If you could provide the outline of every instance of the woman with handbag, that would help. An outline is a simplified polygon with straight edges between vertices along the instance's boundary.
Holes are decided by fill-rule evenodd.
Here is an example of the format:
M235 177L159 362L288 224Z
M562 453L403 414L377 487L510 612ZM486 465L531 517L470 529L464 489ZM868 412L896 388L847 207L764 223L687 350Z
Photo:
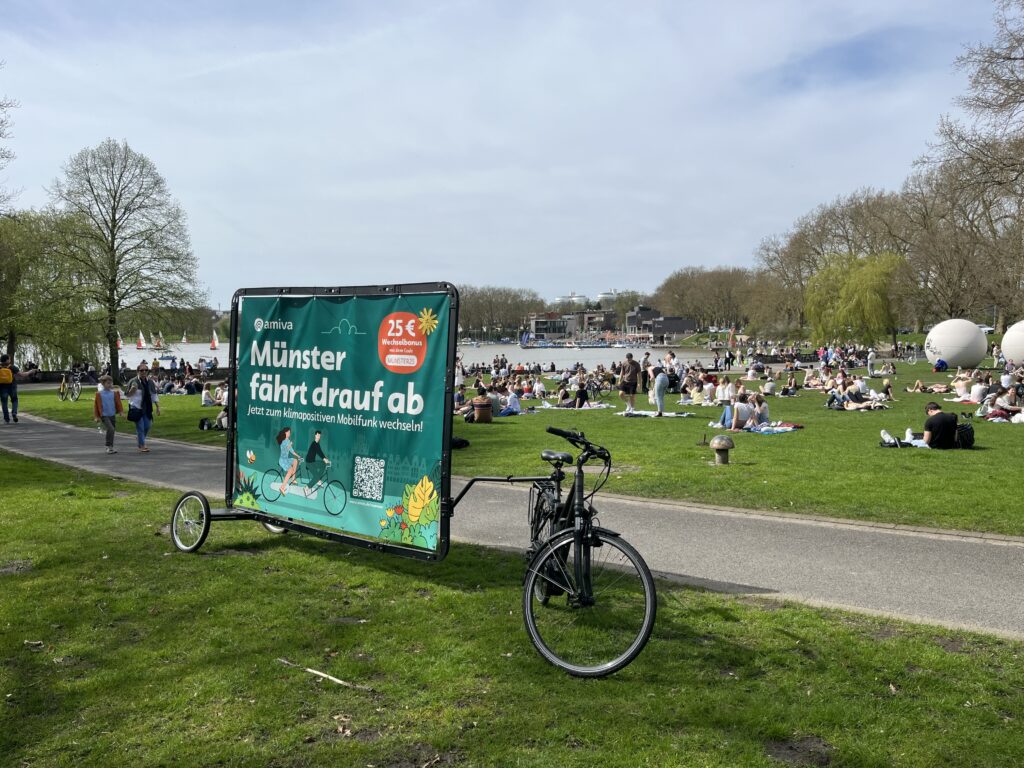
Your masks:
M150 452L145 442L154 417L154 411L158 416L160 412L159 397L155 383L149 377L149 367L144 361L137 369L137 376L129 382L127 392L129 403L128 420L135 422L138 446L139 452Z

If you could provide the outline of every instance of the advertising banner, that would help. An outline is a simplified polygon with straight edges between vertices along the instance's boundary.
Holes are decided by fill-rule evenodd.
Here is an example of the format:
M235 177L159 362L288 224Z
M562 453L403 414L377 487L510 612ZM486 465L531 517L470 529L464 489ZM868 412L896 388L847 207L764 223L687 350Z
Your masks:
M359 543L406 554L443 557L447 550L448 510L441 507L450 498L450 439L453 359L457 324L457 292L446 283L323 290L279 289L241 290L235 296L234 380L236 387L232 506L318 527Z

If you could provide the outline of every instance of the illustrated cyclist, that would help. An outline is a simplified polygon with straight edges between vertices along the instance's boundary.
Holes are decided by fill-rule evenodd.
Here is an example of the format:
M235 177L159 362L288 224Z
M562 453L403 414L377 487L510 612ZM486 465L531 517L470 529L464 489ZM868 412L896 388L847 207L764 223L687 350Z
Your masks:
M291 439L291 428L285 427L277 434L276 441L280 447L279 465L281 469L285 474L280 489L282 495L287 494L290 483L294 480L298 467L298 463L302 457L295 452Z
M306 454L305 459L310 480L305 492L308 497L322 484L328 468L332 464L325 455L320 444L321 436L321 430L316 430Z

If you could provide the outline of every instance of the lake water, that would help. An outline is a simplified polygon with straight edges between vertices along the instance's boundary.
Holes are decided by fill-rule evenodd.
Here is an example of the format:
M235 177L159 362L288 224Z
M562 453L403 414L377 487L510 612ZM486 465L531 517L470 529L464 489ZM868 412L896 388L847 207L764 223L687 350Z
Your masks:
M519 363L530 365L538 363L547 368L553 361L558 370L580 363L589 370L599 364L608 367L625 359L625 354L630 351L637 361L641 361L645 351L650 351L653 359L660 359L667 350L641 347L635 348L583 348L579 349L549 348L523 349L517 345L501 344L482 344L478 346L459 345L458 352L467 366L473 363L489 365L495 356L504 355L513 366ZM121 351L120 356L131 369L143 360L152 363L153 358L172 353L181 361L183 357L194 365L202 358L208 360L214 355L224 367L228 360L228 344L222 340L219 350L213 351L209 350L209 342L190 344L168 344L165 350L138 350L133 346L126 345ZM674 350L678 356L687 362L698 360L706 364L714 356L707 352L687 348Z

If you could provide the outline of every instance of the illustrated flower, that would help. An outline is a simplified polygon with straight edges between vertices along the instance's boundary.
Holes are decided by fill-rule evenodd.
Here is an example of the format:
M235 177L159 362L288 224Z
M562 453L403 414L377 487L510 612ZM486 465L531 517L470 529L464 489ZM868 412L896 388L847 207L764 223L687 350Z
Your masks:
M393 508L389 508L385 511L388 517L393 517L395 513L395 509Z
M413 523L417 523L424 508L432 501L436 494L433 484L427 476L423 476L410 495L409 501L408 518Z
M400 526L402 530L403 529L404 530L408 528L408 525L404 522L402 522Z
M388 525L388 521L386 519L383 519L379 520L380 526L385 529Z
M424 308L419 314L419 331L425 336L429 336L437 327L438 323L438 319L431 308Z

